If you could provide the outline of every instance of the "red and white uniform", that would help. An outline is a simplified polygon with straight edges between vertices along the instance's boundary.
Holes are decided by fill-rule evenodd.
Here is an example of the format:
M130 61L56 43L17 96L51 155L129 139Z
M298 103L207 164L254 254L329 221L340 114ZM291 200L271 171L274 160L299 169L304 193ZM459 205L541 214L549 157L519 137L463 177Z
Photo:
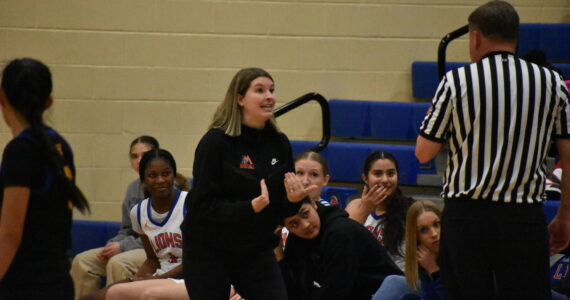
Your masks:
M364 227L368 229L381 244L384 245L384 238L385 224L384 220L385 216L384 214L380 215L376 215L373 211L367 218L364 223ZM404 272L405 264L404 256L394 255L388 251L388 254L400 269ZM405 253L405 249L404 242L399 246L401 253Z
M142 201L131 209L130 216L134 231L140 234L146 235L150 241L154 251L160 262L160 268L156 271L155 275L157 275L165 273L182 263L182 250L183 244L180 226L185 217L185 207L184 203L187 195L187 191L179 191L175 201L169 211L160 215L152 208L151 204L152 198L148 198Z

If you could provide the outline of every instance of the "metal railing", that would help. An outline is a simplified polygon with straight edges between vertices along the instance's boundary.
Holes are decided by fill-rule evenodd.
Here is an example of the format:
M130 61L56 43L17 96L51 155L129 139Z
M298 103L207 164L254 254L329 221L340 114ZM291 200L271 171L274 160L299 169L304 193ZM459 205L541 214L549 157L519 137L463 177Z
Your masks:
M446 50L447 46L451 41L460 37L469 32L469 25L466 25L459 28L452 32L451 32L444 36L440 42L438 49L438 79L441 80L445 74L446 54Z
M278 117L292 110L297 108L302 105L307 103L310 101L314 101L318 102L321 108L322 116L322 137L320 142L315 146L311 148L312 151L319 152L323 150L328 144L330 140L331 135L330 124L330 110L329 105L326 99L321 95L317 93L308 93L296 99L291 101L276 109L274 112L275 117Z

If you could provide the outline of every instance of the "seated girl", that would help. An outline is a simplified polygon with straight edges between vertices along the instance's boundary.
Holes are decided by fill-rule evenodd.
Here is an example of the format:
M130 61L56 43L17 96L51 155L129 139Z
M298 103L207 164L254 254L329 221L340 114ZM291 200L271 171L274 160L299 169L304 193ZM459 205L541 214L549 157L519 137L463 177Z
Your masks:
M406 235L407 241L416 241L406 243L406 265L405 276L391 276L387 277L383 284L373 297L372 300L426 299L424 300L435 300L442 299L441 283L437 258L439 251L440 227L441 210L432 201L417 201L408 208L406 220ZM418 280L421 282L421 289L419 289Z
M182 247L183 243L180 226L184 218L185 212L184 202L188 193L184 191L179 191L174 188L174 183L176 171L176 163L168 151L161 149L157 149L146 152L141 160L140 177L150 197L142 201L131 210L131 217L133 228L140 236L147 256L146 260L130 282L111 285L106 294L106 299L159 299L182 300L189 299L183 279L177 279L182 277ZM242 299L232 290L231 299L237 300Z
M374 151L368 155L364 162L362 178L365 184L361 198L353 200L347 205L346 210L351 218L365 226L387 250L390 255L403 272L404 269L404 225L406 212L408 208L414 201L412 198L404 196L399 188L398 183L399 172L397 162L393 155L384 151Z
M101 277L105 277L107 286L124 279L133 276L145 260L146 256L139 237L137 233L133 231L130 216L130 209L145 198L142 183L138 178L129 184L122 205L122 218L121 227L116 236L110 239L104 247L88 250L76 255L73 260L70 273L74 283L76 298L80 298L96 291L101 287ZM158 142L154 137L142 135L136 138L131 142L129 150L129 157L132 169L138 173L140 161L145 152L160 147Z
M86 299L94 299L101 298L107 292L108 299L139 299L141 294L145 292L144 288L156 286L160 279L166 279L160 283L160 287L167 287L169 283L176 285L175 281L167 278L182 278L182 236L180 230L180 226L184 218L184 203L188 192L175 189L174 184L176 173L176 164L173 157L168 151L161 149L153 149L145 153L140 161L139 176L140 180L150 197L133 207L130 214L133 230L139 234L147 257L143 264L133 277L126 280L131 282L112 285L108 291L102 290L95 294L88 295ZM116 293L125 289L130 291L125 294L121 294L117 298ZM165 288L165 294L169 288ZM146 279L155 279L150 281Z
M326 206L330 206L329 202L321 198L321 194L323 189L328 183L330 179L328 164L323 156L316 152L312 151L306 151L296 156L294 161L296 175L303 185L306 188L312 185L319 187L313 190L309 193L309 198L314 202L319 202Z
M437 260L439 253L440 225L441 211L437 205L430 201L424 200L413 203L408 210L406 220L406 241L415 241L415 243L406 243L406 265L405 276L394 275L388 276L371 300L443 300L443 294ZM551 300L566 300L570 299L566 296L553 291Z
M329 202L321 198L323 188L327 185L330 178L328 164L322 155L313 151L305 151L298 155L294 159L295 175L305 189L310 186L314 186L317 188L310 192L308 196L312 202L318 202L325 206L330 206ZM289 232L286 228L279 226L276 232L281 234L281 239L279 245L275 248L274 252L278 261L283 258L283 252Z
M336 206L327 206L305 199L299 210L290 212L283 222L290 232L284 253L284 257L280 263L286 286L289 299L370 299L372 295L378 288L386 276L393 274L401 274L400 270L390 258L386 251L366 229L358 223L348 218L346 212Z

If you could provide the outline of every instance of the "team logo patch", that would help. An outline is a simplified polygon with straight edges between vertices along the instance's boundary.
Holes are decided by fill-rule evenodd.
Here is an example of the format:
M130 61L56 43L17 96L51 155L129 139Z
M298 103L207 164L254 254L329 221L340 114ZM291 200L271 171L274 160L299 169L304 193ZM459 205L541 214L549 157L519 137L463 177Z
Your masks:
M63 170L64 170L65 175L70 181L73 180L73 174L69 166L65 165L67 166L64 166Z
M58 153L63 156L64 155L62 147L62 144L60 143L56 144L55 145L55 146L57 150Z
M240 164L240 168L243 169L255 169L254 165L249 155L242 155L241 163Z

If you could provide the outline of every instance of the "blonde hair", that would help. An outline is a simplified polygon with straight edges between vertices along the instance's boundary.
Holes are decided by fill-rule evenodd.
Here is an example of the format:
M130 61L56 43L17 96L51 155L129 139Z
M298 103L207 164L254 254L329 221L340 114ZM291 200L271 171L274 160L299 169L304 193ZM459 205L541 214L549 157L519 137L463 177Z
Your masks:
M238 105L238 96L244 96L249 88L252 81L259 77L267 77L273 81L273 79L268 72L260 68L246 68L238 71L234 76L228 88L223 102L218 106L211 123L208 129L215 128L222 128L228 136L237 136L241 135L241 128L243 120L243 115L241 106ZM273 116L269 121L272 126L279 132L279 129Z
M407 284L414 290L418 290L417 284L419 276L417 256L418 243L417 222L418 217L424 212L433 212L441 219L441 210L436 204L428 200L419 200L412 204L407 211L405 236L406 238L405 265L405 269L404 271Z

